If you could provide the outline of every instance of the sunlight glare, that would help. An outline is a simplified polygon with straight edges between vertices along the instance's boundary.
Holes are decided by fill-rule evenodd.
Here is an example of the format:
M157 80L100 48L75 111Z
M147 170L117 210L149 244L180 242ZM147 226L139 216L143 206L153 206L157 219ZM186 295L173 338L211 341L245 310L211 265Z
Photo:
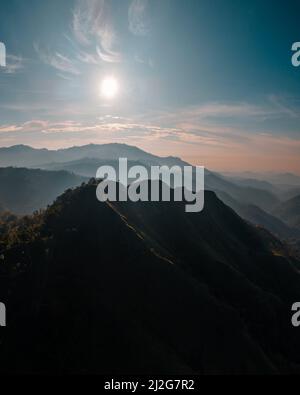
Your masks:
M117 80L113 77L107 77L102 81L101 86L101 95L106 98L108 99L112 99L115 98L119 90L119 85Z

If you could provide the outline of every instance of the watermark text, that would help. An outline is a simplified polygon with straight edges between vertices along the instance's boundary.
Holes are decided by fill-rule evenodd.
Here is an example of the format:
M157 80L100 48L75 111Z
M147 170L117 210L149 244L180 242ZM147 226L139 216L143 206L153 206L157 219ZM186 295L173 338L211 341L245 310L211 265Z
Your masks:
M182 201L186 202L185 209L186 212L193 213L202 211L204 207L204 167L196 166L184 166L183 168L179 166L174 166L170 168L167 166L150 166L150 171L145 166L133 166L129 168L127 158L120 158L118 170L111 166L102 166L97 170L96 178L102 180L97 187L97 197L99 201L104 202L108 201L115 202L125 202L129 200L133 202L144 201L159 202L157 201L169 202L172 200L178 202ZM117 184L119 188L117 192Z
M0 67L6 67L6 48L4 43L0 42Z
M292 325L295 327L299 327L300 325L300 302L296 302L298 303L294 303L292 307L292 310L294 313L292 317Z
M300 42L295 42L292 46L292 50L294 53L292 57L292 65L295 67L299 67L300 65Z
M5 327L6 325L6 307L4 303L0 303L0 327Z

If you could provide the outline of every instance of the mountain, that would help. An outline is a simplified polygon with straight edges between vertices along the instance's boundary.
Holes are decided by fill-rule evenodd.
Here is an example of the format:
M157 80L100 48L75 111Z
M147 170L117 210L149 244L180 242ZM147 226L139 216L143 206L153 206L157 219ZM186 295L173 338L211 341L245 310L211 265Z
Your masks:
M46 164L39 167L45 169L55 171L61 170L70 172L82 176L90 178L94 178L99 167L104 166L112 166L115 170L118 175L119 161L116 159L101 159L89 158L85 158L79 160L67 162ZM152 164L153 165L163 165L163 159L160 163L158 157L155 163L153 159L148 162L145 160L139 161L130 159L128 162L128 167L139 166L145 166L149 171ZM184 162L180 162L182 168Z
M0 200L1 204L4 208L17 214L30 214L34 211L44 208L51 203L61 194L67 189L80 185L85 179L76 175L61 171L56 172L19 168L0 168Z
M300 185L300 176L292 173L283 173L281 174L270 174L268 177L269 181L274 184L280 185L297 186L299 187Z
M20 167L46 167L51 164L77 161L85 159L118 160L121 156L133 161L145 162L149 164L163 164L171 166L179 163L182 165L186 163L177 158L171 157L161 158L146 152L134 146L130 146L125 144L104 144L102 145L91 144L83 146L56 150L39 149L35 149L31 147L22 145L5 148L0 148L0 166L5 167L11 166Z
M281 193L281 200L283 201L287 201L292 199L298 196L300 196L300 187L294 187L296 188L291 188Z
M149 169L151 165L161 166L166 165L170 167L177 166L183 168L187 163L178 158L172 157L162 158L146 152L136 147L122 144L95 145L91 144L85 146L75 147L59 150L34 149L26 146L17 146L0 149L0 165L12 164L16 166L25 165L29 167L53 171L62 171L75 174L81 177L94 177L98 168L104 165L110 165L117 169L119 157L124 157L128 158L128 166L142 165ZM268 182L260 180L252 179L250 173L248 180L234 177L229 178L213 172L206 170L205 175L205 189L216 192L219 197L245 219L256 225L263 226L276 235L284 239L297 236L298 232L278 218L273 210L280 204L284 192L280 190ZM25 197L15 213L29 213L34 209L44 207L58 195L63 192L62 187L55 196L56 190L51 191L51 200L43 198L41 202L35 191L37 201L32 204L26 202L32 198L29 192ZM73 181L70 186L78 185L78 181ZM9 209L15 210L16 208L10 204ZM69 187L69 180L64 187ZM16 200L21 195L16 194Z
M241 186L236 184L224 177L215 173L207 172L205 179L205 189L213 191L220 194L224 193L229 196L240 204L245 205L255 205L268 212L270 212L280 201L278 197L271 192L259 188L255 188L250 186Z
M223 172L221 173L227 177L232 178L238 180L254 180L259 181L257 180L263 181L275 186L283 189L300 186L300 176L296 174L291 173L261 172L260 173L256 172Z
M64 193L45 212L21 219L0 237L3 264L0 269L0 300L5 302L10 313L8 332L0 332L0 364L2 372L43 373L100 373L110 375L123 374L188 374L289 373L298 371L300 342L300 335L290 324L290 305L300 298L300 276L293 258L272 250L264 237L219 200L213 192L205 192L205 211L192 214L185 213L184 202L149 202L99 203L96 199L96 183L92 182Z
M217 194L220 199L226 204L230 207L239 215L244 219L248 221L254 225L263 227L271 232L276 236L284 240L290 239L295 237L300 238L300 231L294 228L287 225L286 223L275 216L268 213L257 206L249 204L244 204L240 203L234 199L229 195L223 192L218 192Z
M230 181L234 183L243 187L250 187L252 188L264 190L276 195L281 192L274 186L274 185L269 182L262 180L248 178L250 179L234 178L230 178Z
M148 167L153 165L160 166L166 165L170 167L174 166L178 166L182 167L189 164L179 158L173 157L162 158L146 152L136 147L123 144L111 144L97 145L91 144L89 145L58 150L36 149L25 146L15 146L8 148L0 148L0 166L21 166L39 168L49 170L64 170L72 172L82 176L90 177L94 177L99 166L110 163L117 165L117 161L122 157L126 157L130 163L143 165ZM238 185L225 177L207 170L205 183L207 190L222 191L230 195L241 203L253 204L269 212L273 207L279 203L279 200L275 194L267 190L247 185Z
M300 195L297 196L289 200L278 205L274 210L274 214L278 216L280 218L290 226L300 229Z
M45 161L52 160L54 154L56 158L56 154L54 151L52 152L46 149L35 149L31 147L23 145L16 145L16 146L0 148L0 167L8 167L12 166L17 167L31 167Z
M223 192L231 196L241 203L257 205L268 211L278 204L280 200L273 192L259 188L246 185L239 185L219 175L208 170L205 170L205 186L206 190L210 190L218 192ZM85 159L67 162L46 164L42 166L43 169L54 170L62 170L71 172L86 177L94 177L99 167L104 165L108 165L118 169L118 159L106 159L84 158ZM128 166L137 166L142 165L149 169L151 165L162 166L167 165L171 167L174 166L179 166L182 168L188 164L178 159L168 159L156 157L154 161L152 157L150 161L145 158L138 160L129 159Z

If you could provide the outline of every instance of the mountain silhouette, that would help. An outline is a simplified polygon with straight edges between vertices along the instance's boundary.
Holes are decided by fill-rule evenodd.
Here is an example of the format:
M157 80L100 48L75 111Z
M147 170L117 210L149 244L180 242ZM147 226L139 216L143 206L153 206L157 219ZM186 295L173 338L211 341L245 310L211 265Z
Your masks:
M9 166L33 168L38 168L46 170L61 170L71 172L84 177L95 177L97 170L100 166L110 164L116 168L118 165L118 160L123 157L128 159L129 165L142 165L148 167L153 166L177 166L182 167L189 164L179 158L173 157L160 157L144 151L134 146L130 146L125 144L105 144L101 145L93 144L56 150L36 149L23 145L6 148L0 148L0 166L5 167ZM269 213L280 201L274 191L270 190L269 184L266 188L262 188L263 183L251 183L235 182L231 179L210 171L206 170L205 186L207 190L211 190L216 192L225 193L240 203L255 205Z
M146 163L156 164L160 163L171 166L174 164L186 164L181 159L172 157L162 158L146 152L134 146L123 144L111 144L105 144L101 145L93 144L56 150L38 149L23 145L14 146L6 148L0 148L0 166L5 167L13 166L18 167L47 167L54 163L63 163L85 159L118 160L121 156L133 161L148 162ZM91 176L95 176L95 172L91 175Z
M292 238L299 238L300 234L299 230L295 228L290 226L286 223L276 216L269 213L257 206L252 204L247 204L240 203L229 195L224 192L218 192L218 196L223 202L229 206L239 215L244 219L257 226L263 227L271 232L276 236L283 240L289 240Z
M31 214L36 210L43 209L49 204L53 203L54 200L67 189L80 185L86 179L82 177L62 171L56 171L56 172L36 170L23 168L0 168L0 212L2 207L19 215Z
M221 373L226 374L249 373L289 373L298 371L300 338L290 323L290 305L300 298L299 261L271 249L268 239L221 202L213 192L205 192L205 209L199 213L186 213L184 202L115 202L100 203L96 198L96 183L92 180L87 184L66 192L44 211L19 220L1 235L0 299L6 303L10 314L7 332L0 332L0 364L3 372L44 373L160 374Z
M283 202L276 207L273 211L275 215L276 215L280 218L290 226L300 229L300 195L299 195L287 201Z

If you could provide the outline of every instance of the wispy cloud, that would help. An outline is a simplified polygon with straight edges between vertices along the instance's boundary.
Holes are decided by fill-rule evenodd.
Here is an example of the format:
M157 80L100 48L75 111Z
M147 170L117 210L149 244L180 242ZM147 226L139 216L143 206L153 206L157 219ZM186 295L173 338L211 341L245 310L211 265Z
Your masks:
M285 114L292 118L299 118L300 116L300 112L290 106L290 104L287 104L285 98L277 95L270 95L269 98L270 101L273 105L281 114Z
M1 126L0 127L0 134L4 133L8 133L20 131L22 130L22 126L18 125L3 125Z
M275 134L267 120L277 123L277 117L282 117L288 122L293 117L293 113L288 112L283 108L279 108L268 99L261 106L247 103L208 103L172 111L149 112L144 114L120 116L114 112L110 115L91 115L83 120L81 116L73 120L65 120L57 121L55 117L44 120L35 119L25 123L0 125L1 143L27 143L31 142L40 146L60 147L75 144L117 142L122 142L138 146L161 155L170 155L182 156L185 160L205 165L216 169L224 167L229 168L243 164L245 170L252 163L263 168L274 164L274 159L283 169L286 162L291 171L300 166L300 136L286 133Z
M299 110L295 109L292 110L280 104L279 100L274 102L268 98L260 105L245 103L228 103L216 102L193 106L170 111L166 110L151 115L154 122L163 126L169 126L186 131L192 135L199 135L209 137L216 136L219 142L223 139L232 140L232 143L241 142L245 143L250 135L266 132L266 125L276 124L279 119L284 124L289 120L299 116ZM269 132L272 133L272 126L269 126Z
M24 69L25 65L25 61L23 57L10 54L9 53L6 57L6 67L3 68L2 67L0 72L2 72L5 74L15 74L20 72Z
M245 120L246 119L261 119L278 117L279 113L284 114L286 114L286 109L281 109L280 113L278 107L267 103L263 105L255 105L247 103L231 103L214 102L210 103L206 103L201 105L196 105L168 112L169 111L164 111L158 116L157 120L164 121L169 121L182 123L186 122L190 123L208 119L221 119L223 120L232 118L236 120L239 119Z
M84 72L84 66L100 66L105 63L119 63L129 56L125 43L126 39L133 35L144 36L148 34L150 30L150 24L148 16L148 0L126 0L127 7L121 7L122 11L117 12L110 0L76 0L73 8L71 12L71 32L62 38L68 41L68 46L65 46L61 43L60 49L53 52L43 49L37 44L34 45L37 53L42 61L62 73L77 75ZM136 54L132 54L133 60L140 61ZM67 55L63 49L68 48ZM63 78L67 77L63 74L59 74Z
M108 116L100 117L94 122L85 122L85 123L68 120L59 122L46 120L33 120L23 123L11 125L6 125L0 126L0 133L21 132L38 132L51 134L52 133L83 133L92 131L100 133L107 132L111 133L118 132L134 131L136 133L152 134L154 135L161 132L168 133L178 132L180 131L170 128L162 128L156 125L137 123L130 119L121 117Z
M148 12L148 0L132 0L129 8L128 15L129 29L132 34L139 36L144 36L150 33L150 22Z
M40 58L44 63L56 69L57 71L74 75L79 75L80 71L77 66L75 61L62 54L58 52L52 54L48 52L48 53L44 51L40 48L39 44L35 43L34 47Z
M73 17L72 26L74 35L80 44L86 47L90 46L95 47L98 55L103 61L112 62L120 62L121 58L121 54L118 48L118 44L117 37L111 16L111 11L108 2L105 0L78 0L73 11Z
M11 125L6 125L0 126L0 134L6 133L21 132L36 132L34 131L40 132L46 127L47 127L48 122L47 121L39 120L32 120L24 123Z

